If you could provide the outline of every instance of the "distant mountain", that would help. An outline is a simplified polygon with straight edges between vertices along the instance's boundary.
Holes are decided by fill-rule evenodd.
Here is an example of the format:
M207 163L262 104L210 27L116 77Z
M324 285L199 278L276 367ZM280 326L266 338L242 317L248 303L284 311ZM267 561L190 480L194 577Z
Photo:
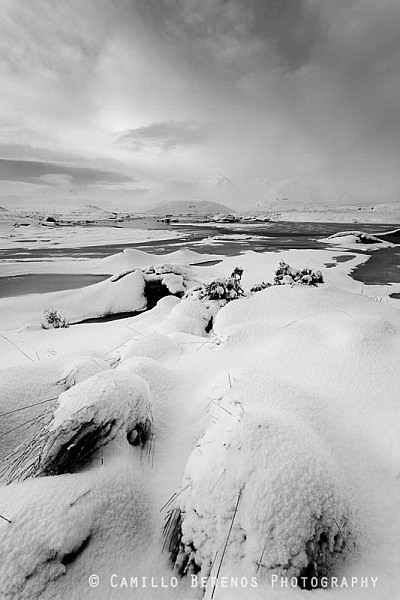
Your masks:
M148 210L147 212L160 215L173 214L173 215L180 214L187 214L206 215L211 214L213 215L223 213L230 213L235 212L229 207L220 203L212 201L188 201L185 200L181 201L172 201L164 202Z

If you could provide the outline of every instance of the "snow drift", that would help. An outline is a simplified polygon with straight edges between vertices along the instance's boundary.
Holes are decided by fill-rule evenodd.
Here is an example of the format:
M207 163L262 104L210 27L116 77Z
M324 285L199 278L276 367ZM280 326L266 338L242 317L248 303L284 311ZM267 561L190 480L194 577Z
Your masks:
M21 331L13 337L26 353L13 353L22 377L42 379L31 391L3 364L2 375L8 381L4 396L27 405L66 387L57 406L43 412L21 448L10 447L8 463L16 466L4 479L12 484L0 486L0 514L11 522L0 519L0 589L7 600L70 598L125 598L127 589L110 589L110 573L134 574L169 578L178 572L210 575L205 598L211 597L213 575L219 579L232 573L258 577L258 590L217 589L215 599L297 598L300 589L273 590L269 584L270 574L283 573L305 577L305 588L311 575L377 576L378 589L329 590L331 599L386 600L396 597L399 588L398 563L400 521L398 517L400 457L399 450L400 312L360 293L347 276L335 279L324 270L324 286L278 285L226 303L168 296L160 300L155 308L128 319L48 331ZM278 257L248 252L244 256L246 289L261 279L270 280ZM310 254L282 252L285 262L317 269L325 250ZM157 591L168 600L188 600L199 596L183 576L177 588ZM162 553L164 515L171 508L166 541L176 572ZM90 573L98 572L102 584L93 591L87 586ZM17 412L4 434L24 423L24 412ZM133 590L140 600L151 598L157 594L148 588ZM238 257L229 257L224 264L225 275L235 267ZM222 276L219 265L206 269L210 279ZM313 597L322 598L326 590L314 590ZM342 290L346 283L357 293ZM347 273L348 263L336 267Z

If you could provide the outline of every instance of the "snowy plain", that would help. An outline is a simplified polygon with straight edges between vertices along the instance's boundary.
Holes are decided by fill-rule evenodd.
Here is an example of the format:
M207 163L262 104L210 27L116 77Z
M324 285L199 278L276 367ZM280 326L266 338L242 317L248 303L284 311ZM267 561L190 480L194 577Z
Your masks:
M224 547L236 502L237 514L218 578L233 576L257 577L256 588L207 586L204 598L224 599L295 598L372 599L393 600L400 589L399 555L400 551L400 454L398 443L400 432L400 314L398 301L388 297L395 286L366 286L350 277L353 268L368 258L356 252L351 260L324 269L344 252L341 248L329 250L293 250L264 254L246 251L237 256L219 256L219 264L198 266L214 257L183 249L162 257L131 249L104 259L54 261L66 272L115 273L165 262L185 268L198 282L228 275L237 266L242 266L244 290L261 281L271 281L279 261L322 270L325 283L318 287L276 285L220 307L204 307L200 301L165 296L153 309L130 318L98 323L75 324L65 329L43 330L40 325L41 312L46 308L101 311L144 310L143 295L137 271L115 282L106 281L78 290L0 299L1 397L2 414L62 395L54 424L65 429L66 440L72 425L90 415L125 423L75 472L31 478L0 487L0 514L12 523L0 518L0 595L6 599L155 598L182 600L203 596L199 588L190 587L190 577L179 579L177 589L168 584L174 574L162 545L166 503L182 510L184 536L192 542L203 565ZM340 578L358 578L355 587L311 590L271 587L269 567L277 560L289 558L294 569L305 560L301 551L318 510L336 534L346 526L354 548L334 572ZM43 409L43 405L2 416L0 427L2 459L30 437L32 422ZM125 394L119 394L131 377L136 392L130 413L138 418L150 403L153 435L149 453L127 442ZM147 587L125 588L124 578L148 576ZM31 271L47 272L50 260L28 265ZM361 577L378 577L376 588L360 586ZM99 587L90 588L89 576L99 575ZM277 533L268 545L265 538L271 529ZM14 275L21 264L6 264ZM205 329L211 315L214 323L210 332ZM150 576L159 587L150 587Z
M13 226L7 221L0 221L0 247L4 249L23 248L27 250L53 248L68 248L105 245L112 243L119 244L154 240L173 239L181 235L172 231L141 229L131 229L120 226L101 226L97 225L87 226L57 226L52 224L44 226L34 222L23 225Z

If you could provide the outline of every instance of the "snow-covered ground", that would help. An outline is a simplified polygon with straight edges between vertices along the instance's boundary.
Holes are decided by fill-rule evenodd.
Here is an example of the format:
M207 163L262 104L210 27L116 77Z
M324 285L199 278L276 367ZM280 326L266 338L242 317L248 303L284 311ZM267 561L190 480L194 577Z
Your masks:
M284 208L268 210L268 214L272 220L279 221L309 222L354 223L400 223L400 208L399 203L378 204L380 203L367 206L359 206L355 205L343 206L316 206L292 208L286 209Z
M400 314L398 301L387 297L396 286L366 286L350 278L351 270L369 257L353 253L351 260L324 269L343 253L342 249L298 250L262 254L249 251L212 265L194 266L214 257L185 250L162 257L131 250L105 259L57 261L66 272L115 273L167 261L187 270L199 282L229 275L237 265L244 269L242 284L246 292L256 283L271 281L281 258L295 267L321 268L325 283L317 287L278 285L225 304L166 296L151 310L127 319L47 330L37 328L40 309L51 308L83 312L97 303L104 310L105 303L131 305L142 298L138 270L114 283L108 280L82 290L0 299L0 345L2 356L0 387L0 448L3 459L21 443L29 448L0 463L0 469L11 483L0 487L0 596L8 600L98 599L125 598L188 600L201 597L199 576L209 577L204 598L226 599L297 598L312 594L312 598L393 600L400 589L399 555L400 551L400 454L398 443L400 432ZM325 565L333 589L308 591L287 587L281 576L300 575L310 560ZM173 538L163 547L163 525L169 513L170 532L183 532L176 557ZM5 265L15 275L21 267L48 273L48 264ZM45 409L49 422L36 418ZM29 444L33 434L40 452ZM114 284L119 287L114 296L108 293ZM170 552L177 570L171 570Z
M50 224L45 226L33 223L23 226L15 226L4 220L0 225L0 249L24 248L28 250L52 248L69 248L117 244L124 244L150 241L155 240L165 240L182 237L180 233L173 231L125 228L117 226L59 226Z

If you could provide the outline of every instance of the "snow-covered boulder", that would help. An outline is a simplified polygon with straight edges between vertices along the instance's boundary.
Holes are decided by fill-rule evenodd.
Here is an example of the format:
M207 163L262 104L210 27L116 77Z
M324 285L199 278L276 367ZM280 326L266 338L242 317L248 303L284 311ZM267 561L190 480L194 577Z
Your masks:
M145 295L145 282L141 270L137 270L117 279L111 278L99 283L76 290L71 290L67 292L63 292L63 296L55 307L69 323L79 322L86 319L102 317L108 315L129 312L140 312L146 309L147 303Z
M184 283L184 279L183 275L172 273L168 273L163 276L161 281L162 285L168 288L169 292L174 295L180 295L185 293L186 289Z
M222 562L227 568L239 565L267 578L273 573L298 578L299 585L306 587L310 577L333 575L354 543L350 510L336 464L327 447L316 433L302 421L280 412L239 412L239 408L229 405L230 415L225 412L198 443L189 460L177 499L171 508L165 530L166 538L165 543L173 563L180 574L199 573L205 577L214 576Z
M396 245L390 241L390 235L384 234L382 235L382 239L377 235L355 230L356 231L344 231L338 232L324 239L319 240L324 243L334 244L345 248L356 249L365 247L369 250L374 250L382 248L393 247Z

